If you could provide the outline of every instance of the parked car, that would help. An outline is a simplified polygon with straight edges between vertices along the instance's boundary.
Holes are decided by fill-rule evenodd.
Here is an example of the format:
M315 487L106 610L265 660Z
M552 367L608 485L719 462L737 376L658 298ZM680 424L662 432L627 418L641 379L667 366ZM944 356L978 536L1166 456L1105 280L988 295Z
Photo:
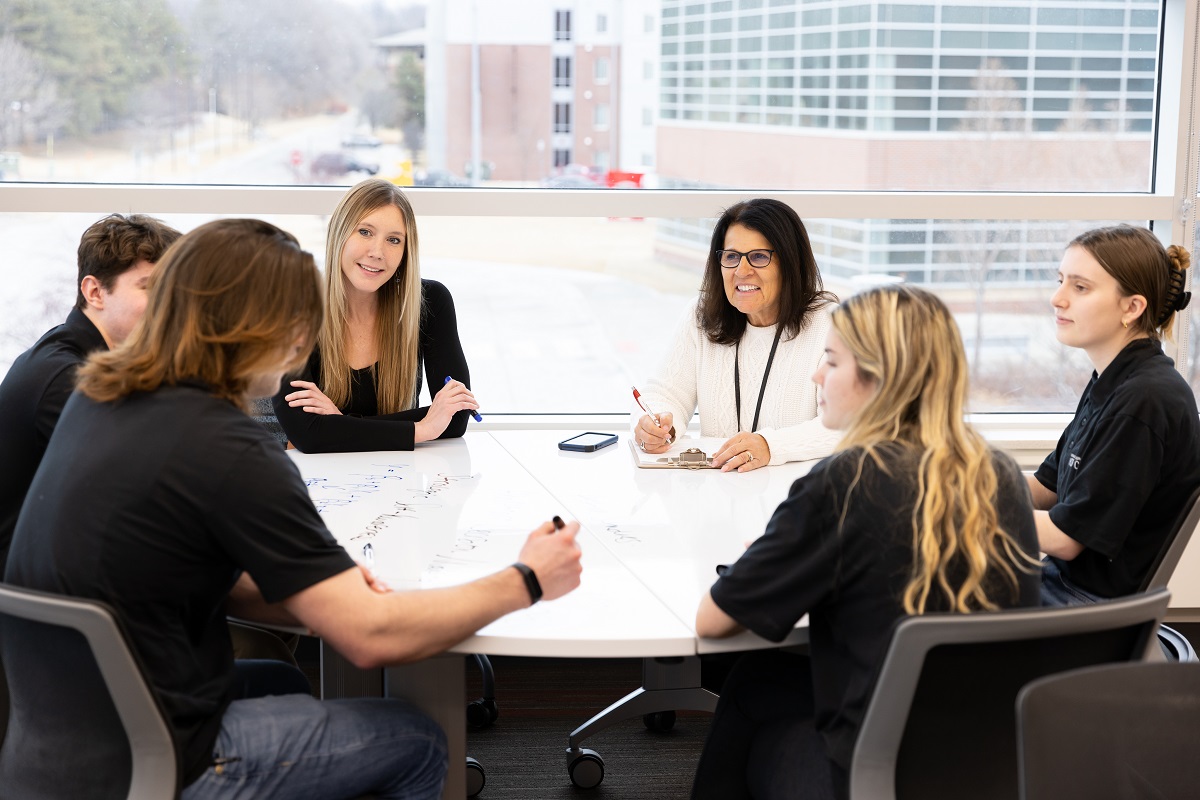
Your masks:
M382 142L379 138L367 134L355 133L346 137L342 142L342 146L347 148L366 147L373 148L381 146Z
M565 174L548 177L542 181L541 185L546 188L591 189L604 188L591 179L581 174Z
M435 169L419 175L415 179L414 184L418 186L443 187L464 187L472 185L468 179L455 175L447 170L441 169Z
M313 177L326 179L338 177L353 172L361 172L371 175L377 174L379 168L378 164L372 164L359 161L341 152L327 152L319 154L312 162L310 169Z

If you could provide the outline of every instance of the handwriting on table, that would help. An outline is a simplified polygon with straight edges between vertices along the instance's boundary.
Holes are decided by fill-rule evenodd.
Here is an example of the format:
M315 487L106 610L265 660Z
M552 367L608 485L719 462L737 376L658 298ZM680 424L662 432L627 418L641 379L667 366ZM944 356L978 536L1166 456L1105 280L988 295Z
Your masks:
M395 507L377 518L379 525L385 525L388 518L418 515L422 500L433 498L457 482L475 477L471 476L437 474L432 476L413 472L410 465L372 464L369 472L349 473L339 478L311 477L304 480L319 514L331 509L348 507L367 500L376 500L379 493L386 490L390 494L403 496L403 500L396 501ZM420 478L426 478L429 483L422 485Z

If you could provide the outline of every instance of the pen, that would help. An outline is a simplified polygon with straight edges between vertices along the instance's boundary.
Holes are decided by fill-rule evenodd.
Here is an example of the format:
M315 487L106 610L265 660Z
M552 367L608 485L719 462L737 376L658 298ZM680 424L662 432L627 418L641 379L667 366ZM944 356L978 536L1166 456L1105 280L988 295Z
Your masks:
M369 564L373 564L373 546L369 541L363 545L362 550L364 560Z
M656 426L660 426L658 414L652 411L635 386L632 389L635 400L638 404L653 420Z
M482 417L476 410L472 410L471 414L475 421L482 422ZM446 377L443 384L448 384L452 379L451 375Z
M661 427L661 425L658 414L651 410L647 403L635 386L631 387L636 402L652 419L656 426ZM671 444L671 436L666 439L667 444Z
M556 530L560 530L565 527L565 523L560 516L556 515L552 517L552 521Z

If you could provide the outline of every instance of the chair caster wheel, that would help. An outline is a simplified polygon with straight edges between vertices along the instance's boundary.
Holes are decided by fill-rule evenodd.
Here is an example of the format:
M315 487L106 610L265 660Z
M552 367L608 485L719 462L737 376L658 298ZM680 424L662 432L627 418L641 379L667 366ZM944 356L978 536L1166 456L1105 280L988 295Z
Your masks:
M581 789L593 789L602 782L604 775L604 763L599 753L591 749L583 748L573 752L568 749L568 771L572 784Z
M480 698L467 703L467 722L469 727L473 729L482 729L491 726L498 717L498 707L495 699Z
M676 719L676 712L672 710L667 710L643 715L643 722L646 728L654 732L665 733L673 729Z
M472 757L466 757L466 791L467 797L475 797L482 791L486 783L486 778L484 769L478 760Z

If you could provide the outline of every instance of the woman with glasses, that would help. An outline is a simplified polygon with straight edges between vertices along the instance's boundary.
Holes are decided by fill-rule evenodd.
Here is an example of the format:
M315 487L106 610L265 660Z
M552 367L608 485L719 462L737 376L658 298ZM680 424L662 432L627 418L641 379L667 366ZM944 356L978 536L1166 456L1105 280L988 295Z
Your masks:
M289 442L304 452L347 452L414 449L414 443L463 436L469 414L479 406L469 388L469 373L459 338L452 296L443 284L420 278L416 219L407 197L394 185L381 179L368 179L353 187L341 200L329 222L324 273L326 311L316 347L298 379L285 383L272 405ZM429 406L416 407L422 384L422 370L432 401Z
M1186 307L1191 296L1184 288L1190 253L1176 244L1166 248L1148 229L1122 225L1089 231L1075 238L1065 251L1059 271L1059 286L1051 300L1059 342L1085 351L1095 371L1080 400L1077 411L1056 446L1029 481L1035 505L1040 549L1047 554L1042 582L1044 605L1078 605L1138 592L1200 481L1200 420L1193 390L1161 349L1161 338L1170 337L1176 313Z
M782 641L806 613L809 620L810 655L762 650L742 657L726 679L695 777L692 798L846 798L852 755L878 670L897 621L905 616L937 612L971 613L1038 604L1037 540L1030 497L1020 470L1011 457L992 449L964 420L968 367L958 328L945 304L929 292L904 285L867 290L848 299L833 313L824 362L813 378L821 387L825 422L843 432L836 452L794 483L787 498L775 511L765 531L703 596L695 618L698 635L723 638L746 628L771 641Z
M822 457L831 452L839 436L821 423L812 376L819 364L830 325L829 306L837 299L824 291L805 227L794 210L775 199L751 199L727 208L715 226L697 305L676 336L657 377L648 382L642 402L657 414L657 419L640 409L633 416L634 443L647 453L664 453L676 437L675 422L684 428L698 407L702 436L728 438L713 456L714 467L743 472L771 464Z

